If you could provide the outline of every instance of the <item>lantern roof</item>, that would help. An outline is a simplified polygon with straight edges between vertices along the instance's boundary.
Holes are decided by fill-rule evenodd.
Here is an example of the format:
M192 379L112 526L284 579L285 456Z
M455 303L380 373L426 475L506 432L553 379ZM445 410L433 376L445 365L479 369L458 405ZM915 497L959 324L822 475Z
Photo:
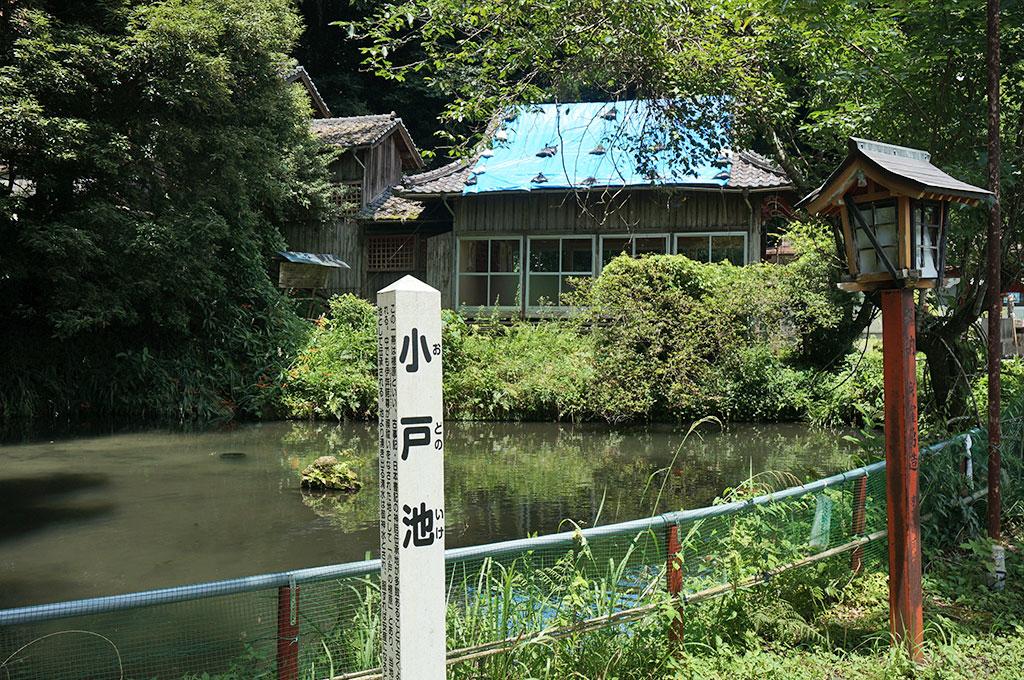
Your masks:
M925 198L975 204L990 197L992 193L985 189L965 183L949 175L930 162L930 154L926 151L858 138L851 137L848 144L849 150L847 157L822 185L799 202L796 207L804 207L812 214L817 214L828 210L863 174L893 192L917 198Z

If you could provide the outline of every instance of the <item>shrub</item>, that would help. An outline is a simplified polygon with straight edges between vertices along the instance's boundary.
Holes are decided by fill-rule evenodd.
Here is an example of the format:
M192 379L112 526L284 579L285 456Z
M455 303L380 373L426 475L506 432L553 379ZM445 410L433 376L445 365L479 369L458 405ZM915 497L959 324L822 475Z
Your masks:
M579 336L572 327L555 321L536 325L519 321L507 327L492 323L488 328L472 324L448 309L443 313L444 383L446 410L451 417L467 419L546 419L579 418L587 413L587 397L593 373L589 338ZM376 346L376 310L373 305L350 294L331 299L329 315L317 321L305 348L299 354L289 372L283 398L288 413L293 417L367 418L377 414Z
M496 318L472 323L450 310L443 312L444 384L446 415L462 419L538 420L598 419L613 423L694 419L711 415L730 420L763 421L798 420L811 413L817 423L835 425L881 418L881 354L874 348L863 361L851 356L837 376L819 375L811 359L822 354L819 340L833 330L832 354L841 343L843 315L832 302L825 259L814 238L807 236L808 254L787 265L761 264L743 267L699 263L682 256L619 257L606 266L598 279L582 281L569 302L582 310L575 319L507 323ZM283 400L292 417L365 418L376 413L376 312L373 306L350 295L332 299L329 316L319 321L289 372ZM843 377L856 366L857 376Z
M1001 401L1004 406L1008 406L1018 402L1024 401L1024 359L1017 357L1009 359L1004 359L1001 363L1000 375ZM988 374L983 374L975 384L972 391L975 403L978 409L981 420L985 421L988 405Z
M593 328L595 372L601 379L595 383L595 410L611 422L657 419L695 418L710 415L735 419L771 420L799 418L805 411L802 371L795 366L807 361L808 339L838 325L841 319L826 297L824 284L808 285L808 281L824 275L820 266L801 259L790 265L759 264L744 267L698 263L681 256L654 256L641 258L619 257L606 266L599 278L583 286L572 301L586 309L579 322Z
M329 305L329 314L317 320L306 345L288 371L283 398L288 413L294 417L331 417L339 419L371 417L376 412L378 391L376 371L377 317L376 308L368 302L349 294L333 297Z
M808 416L813 423L820 426L831 427L847 424L882 423L884 419L884 393L883 358L880 344L873 342L862 352L853 352L846 356L838 369L831 373L818 376L811 380L812 399L808 402Z
M590 398L594 374L591 339L565 323L552 321L535 324L520 322L507 326L497 326L485 331L479 327L469 327L461 320L449 323L449 335L458 337L460 355L445 374L445 408L451 416L464 419L543 420L579 419L590 415Z

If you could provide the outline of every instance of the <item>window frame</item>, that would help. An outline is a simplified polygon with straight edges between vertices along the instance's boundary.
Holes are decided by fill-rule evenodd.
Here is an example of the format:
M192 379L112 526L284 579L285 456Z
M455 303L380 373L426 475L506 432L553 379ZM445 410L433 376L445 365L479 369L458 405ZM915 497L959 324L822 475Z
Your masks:
M523 280L525 268L524 249L524 237L520 235L478 235L456 236L454 259L454 308L458 310L488 309L502 311L520 311L524 308L525 300L525 285ZM505 275L518 274L521 299L520 304L508 305L495 305L491 304L479 305L463 305L460 301L460 292L461 276L484 277L487 281L487 300L491 299L491 285L490 276L495 275ZM520 272L492 272L491 268L492 250L490 241L517 241L519 246L519 252ZM487 272L463 272L459 269L461 260L462 241L488 241L487 252Z
M716 231L684 232L675 232L673 235L673 254L679 254L679 239L685 237L703 237L707 239L707 260L703 263L715 263L712 259L712 241L713 237L732 237L743 236L743 262L739 263L730 263L736 266L746 266L750 263L749 250L749 231L734 229L734 230Z
M848 202L848 209L857 211L863 221L870 229L875 240L879 240L878 229L879 223L876 218L877 213L882 209L892 208L893 212L893 223L885 222L880 224L893 226L895 239L894 243L876 249L871 239L865 236L868 245L862 246L858 237L862 230L852 214L850 214L852 236L856 253L858 269L862 274L888 272L881 254L878 250L892 252L886 253L894 269L899 270L901 257L900 212L899 202L896 196L892 196L862 203L853 204ZM870 253L874 259L876 267L870 270L864 266L862 259L862 253Z
M345 220L350 220L357 216L364 207L363 185L363 181L361 180L345 180L334 182L334 194L333 199L336 205L339 209L339 216ZM354 208L346 209L342 208L346 196L352 196Z
M933 265L935 272L935 278L941 278L944 273L939 271L940 267L944 267L944 261L942 244L945 228L947 206L942 201L927 199L913 199L910 204L911 223L909 230L911 261L908 265L910 269L918 270L923 277L930 278L931 274L924 271L923 263L925 251L932 251ZM937 213L937 222L924 222L923 218L927 208L934 208ZM931 245L925 245L920 237L929 232L934 229L934 234L929 234L932 238ZM901 226L897 225L898 231Z
M366 273L380 273L413 272L417 271L418 259L419 240L418 235L414 232L399 234L367 234L365 247L366 257ZM401 244L394 250L391 257L386 265L381 267L371 263L371 244L376 239L394 242L401 240ZM406 248L408 246L411 263L409 267L401 267L391 263L395 260L394 255Z
M530 235L526 236L523 274L525 278L523 306L527 313L534 313L546 310L569 310L572 306L561 304L561 297L563 293L561 289L562 277L567 276L574 276L580 278L587 276L593 279L597 275L598 254L596 250L597 239L595 234L544 234ZM581 240L589 239L591 244L591 268L589 272L566 271L562 269L563 254L562 241L567 240ZM531 242L545 240L555 240L559 241L558 270L549 272L532 272L530 266ZM530 305L530 280L531 274L555 277L558 281L559 298L554 305Z
M649 233L641 232L635 232L633 233L607 234L598 234L598 245L596 253L595 269L594 276L599 275L605 266L603 260L604 247L603 245L606 239L629 239L631 246L629 256L636 258L636 240L646 238L662 238L664 242L665 250L663 254L673 254L672 249L672 232L653 232Z

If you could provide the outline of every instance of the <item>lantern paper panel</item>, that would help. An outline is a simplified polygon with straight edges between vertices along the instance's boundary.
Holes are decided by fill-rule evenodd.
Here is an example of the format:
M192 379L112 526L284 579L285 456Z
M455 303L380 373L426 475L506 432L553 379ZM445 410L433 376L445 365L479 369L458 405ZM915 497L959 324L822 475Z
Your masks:
M864 224L872 230L882 251L894 267L898 267L898 225L896 204L893 200L860 205L850 208L859 212ZM874 274L889 272L883 260L876 250L865 230L860 228L860 222L854 217L850 223L854 228L859 270L861 274Z
M938 270L940 259L940 247L942 232L942 207L940 203L929 201L915 201L913 205L913 214L912 223L914 242L916 246L914 254L914 267L919 270L921 279L929 279L938 278L939 274Z

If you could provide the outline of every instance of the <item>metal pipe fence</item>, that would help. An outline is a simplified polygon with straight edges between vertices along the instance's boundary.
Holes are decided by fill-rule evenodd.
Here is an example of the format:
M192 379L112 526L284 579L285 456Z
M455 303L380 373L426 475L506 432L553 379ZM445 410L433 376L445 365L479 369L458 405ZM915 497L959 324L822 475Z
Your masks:
M885 507L884 460L781 491L770 491L701 508L661 514L625 522L446 551L449 648L487 650L504 641L523 639L549 628L607 619L607 625L623 625L621 612L641 611L654 592L682 598L764 574L767 568L844 557L846 568L859 572L867 563L885 564ZM357 562L104 597L0 610L0 680L142 678L276 678L280 680L370 676L377 665L380 560ZM946 502L944 489L963 486L962 459L972 455L975 474L984 466L983 457L969 447L983 435L975 430L922 451L922 502ZM598 585L581 594L571 590L581 580ZM681 637L681 622L665 634Z

